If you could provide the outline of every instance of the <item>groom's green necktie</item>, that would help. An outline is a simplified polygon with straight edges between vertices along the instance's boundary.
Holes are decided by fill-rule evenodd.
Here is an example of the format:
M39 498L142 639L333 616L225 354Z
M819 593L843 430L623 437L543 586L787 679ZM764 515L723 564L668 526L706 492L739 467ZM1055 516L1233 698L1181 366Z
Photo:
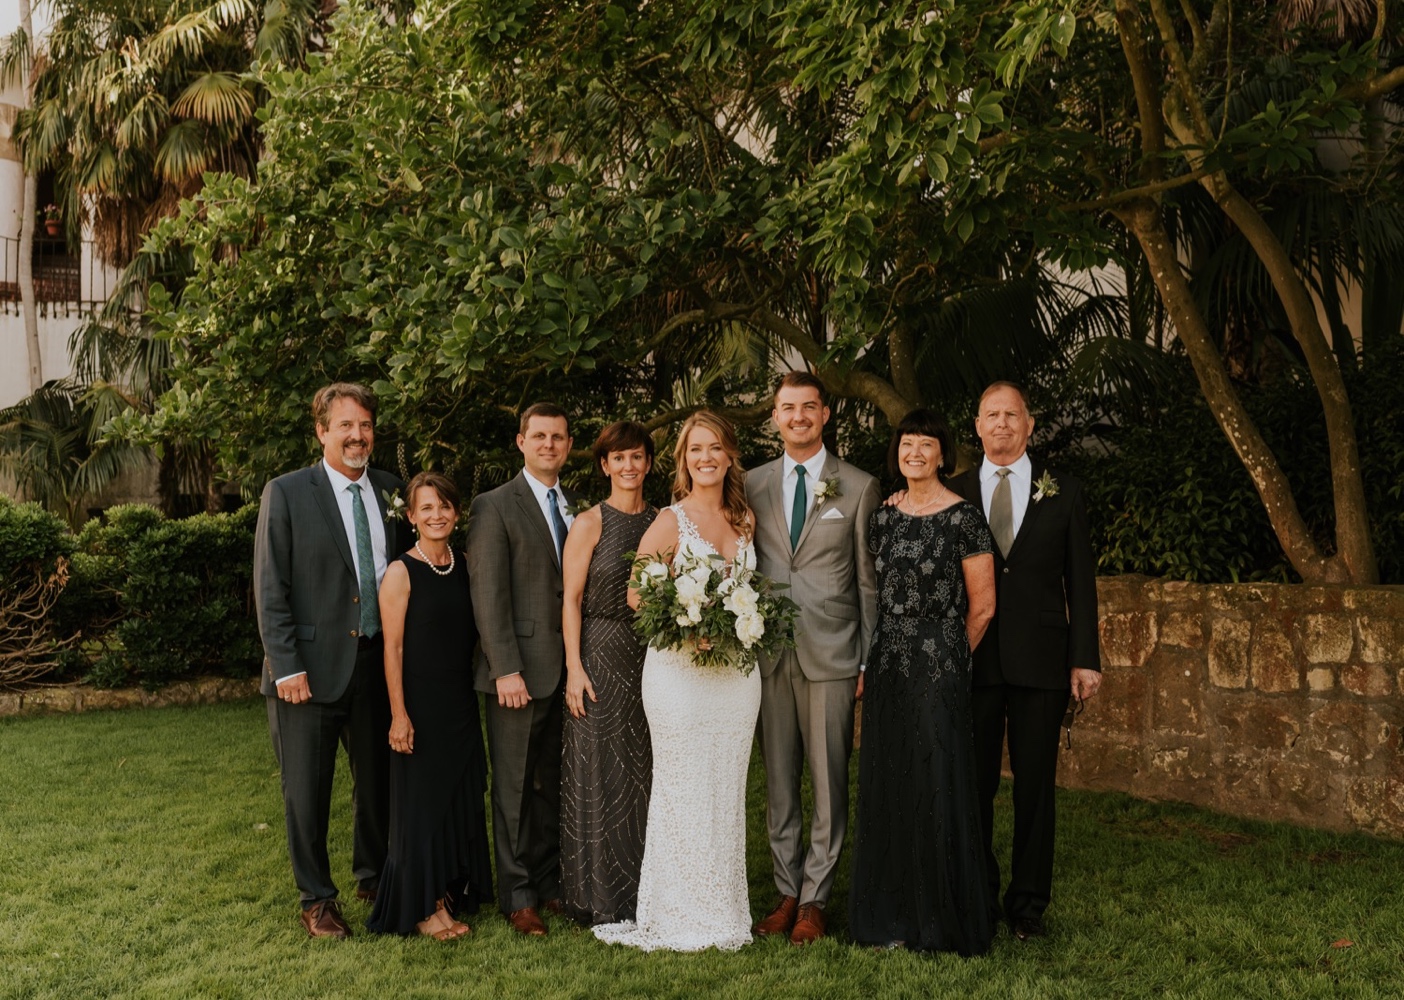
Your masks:
M792 550L796 549L803 529L808 505L808 501L805 484L806 467L798 463L795 468L796 481L790 529L790 538Z
M360 596L360 635L369 638L378 633L381 625L379 615L374 556L368 519L362 496L362 489L360 483L352 483L347 488L351 494L353 517L356 540L358 577Z

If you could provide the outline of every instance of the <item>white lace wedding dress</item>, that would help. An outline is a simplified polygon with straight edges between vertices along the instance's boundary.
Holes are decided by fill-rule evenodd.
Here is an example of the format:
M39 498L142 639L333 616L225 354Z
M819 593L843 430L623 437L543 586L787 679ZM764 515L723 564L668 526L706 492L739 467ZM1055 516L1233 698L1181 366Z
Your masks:
M651 733L654 769L635 921L596 926L593 931L600 940L651 950L697 951L712 947L734 951L751 941L751 920L746 872L745 800L747 773L761 697L760 671L754 670L747 676L729 668L700 668L684 651L648 649L643 667L642 698ZM687 553L716 554L680 507L673 506L679 525L678 560ZM735 561L753 569L756 555L750 542L739 543Z

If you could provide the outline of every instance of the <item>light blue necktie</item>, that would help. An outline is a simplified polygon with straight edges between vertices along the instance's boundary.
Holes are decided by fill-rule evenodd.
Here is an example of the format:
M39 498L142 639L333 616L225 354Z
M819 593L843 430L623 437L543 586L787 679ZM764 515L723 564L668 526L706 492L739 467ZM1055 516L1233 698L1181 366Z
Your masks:
M563 547L568 530L567 526L559 509L556 490L552 487L547 493L548 506L550 511L553 531L556 541L558 562L563 560Z
M790 538L792 550L796 549L804 526L808 503L805 485L806 468L802 465L795 465L796 481L790 529Z
M360 634L364 637L372 637L380 631L380 624L374 558L370 530L365 506L362 497L360 484L354 483L347 487L351 494L357 553L357 560L360 595Z

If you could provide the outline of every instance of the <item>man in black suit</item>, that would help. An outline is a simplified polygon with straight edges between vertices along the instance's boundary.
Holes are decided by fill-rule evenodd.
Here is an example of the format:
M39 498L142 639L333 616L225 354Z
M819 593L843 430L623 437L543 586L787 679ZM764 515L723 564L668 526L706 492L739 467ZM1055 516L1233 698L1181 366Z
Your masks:
M571 440L566 412L551 404L537 402L522 413L516 442L524 457L524 470L507 483L474 498L468 525L468 564L475 617L480 639L475 668L475 688L485 694L485 716L492 771L491 795L499 905L516 932L533 937L548 933L538 909L561 912L560 813L564 655L562 628L563 591L561 557L576 495L563 489L558 476L570 453Z
M985 512L994 537L997 596L995 616L973 657L973 711L982 829L993 898L998 898L1001 874L992 847L993 801L998 788L1006 729L1014 789L1014 827L1011 880L1003 898L1004 912L1019 940L1044 934L1042 915L1050 900L1054 849L1056 769L1061 723L1071 701L1093 697L1099 686L1098 613L1093 558L1082 486L1073 476L1052 473L1025 451L1034 424L1023 389L1010 382L995 382L982 394L975 426L986 454L981 465L954 478L949 487Z
M317 392L312 407L316 432L324 453L320 463L271 480L263 491L255 539L255 598L265 657L260 691L266 696L271 737L281 771L289 852L301 898L303 923L311 937L349 937L350 931L341 915L326 848L334 767L338 740L347 748L353 779L353 868L359 898L374 899L388 844L388 735L390 715L383 668L377 589L388 561L408 547L397 522L386 523L384 496L405 486L396 476L367 468L373 444L376 397L366 386L338 382Z

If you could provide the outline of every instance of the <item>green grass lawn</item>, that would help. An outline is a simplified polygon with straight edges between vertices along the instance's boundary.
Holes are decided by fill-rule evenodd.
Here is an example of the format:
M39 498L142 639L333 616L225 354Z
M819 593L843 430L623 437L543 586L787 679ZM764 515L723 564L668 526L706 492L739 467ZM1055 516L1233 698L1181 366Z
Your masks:
M1021 944L1002 929L989 956L972 960L869 951L842 942L848 866L844 860L832 906L838 937L802 950L771 939L732 954L644 954L599 944L585 931L553 918L547 940L521 940L495 912L479 914L472 937L453 944L357 934L350 942L309 941L296 918L296 894L286 856L278 781L261 703L0 721L0 997L736 997L1205 997L1404 997L1404 907L1398 887L1404 868L1404 844L1235 820L1182 806L1150 804L1111 794L1061 793L1057 871L1047 939ZM751 774L749 848L753 911L773 901L758 761ZM350 897L349 795L344 783L333 800L333 871ZM351 896L345 911L358 932L369 910ZM1009 803L1005 791L999 837L1007 852Z

